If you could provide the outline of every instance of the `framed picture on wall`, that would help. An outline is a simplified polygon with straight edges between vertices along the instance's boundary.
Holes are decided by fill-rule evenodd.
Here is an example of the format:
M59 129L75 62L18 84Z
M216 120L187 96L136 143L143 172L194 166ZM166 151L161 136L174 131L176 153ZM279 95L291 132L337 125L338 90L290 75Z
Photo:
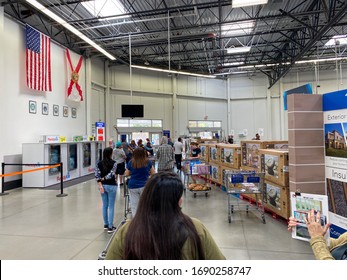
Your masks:
M76 118L77 116L77 109L75 108L71 108L71 114L72 118Z
M49 113L49 107L48 103L42 103L42 115L48 115Z
M53 105L53 115L55 116L59 116L59 105Z
M67 106L63 106L63 117L68 117L69 113L69 111Z
M36 114L37 109L37 105L36 101L29 100L29 113L34 114Z

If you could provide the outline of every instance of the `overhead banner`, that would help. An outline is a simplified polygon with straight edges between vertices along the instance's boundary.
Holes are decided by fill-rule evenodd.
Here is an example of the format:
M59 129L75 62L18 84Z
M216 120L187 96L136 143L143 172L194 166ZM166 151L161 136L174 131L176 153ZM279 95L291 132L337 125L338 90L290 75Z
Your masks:
M347 230L347 90L342 90L325 94L323 96L324 125L325 145L325 169L326 185L328 198L330 223L332 224L330 228L330 236L336 238L338 237Z

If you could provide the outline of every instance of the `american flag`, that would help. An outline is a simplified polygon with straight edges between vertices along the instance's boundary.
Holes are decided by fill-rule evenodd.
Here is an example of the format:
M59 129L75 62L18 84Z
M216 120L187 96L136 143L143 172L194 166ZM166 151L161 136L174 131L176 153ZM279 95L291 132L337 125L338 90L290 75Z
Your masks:
M32 89L40 91L52 91L51 74L51 50L50 45L51 41L50 38L39 32L30 26L26 24L26 70L27 86Z

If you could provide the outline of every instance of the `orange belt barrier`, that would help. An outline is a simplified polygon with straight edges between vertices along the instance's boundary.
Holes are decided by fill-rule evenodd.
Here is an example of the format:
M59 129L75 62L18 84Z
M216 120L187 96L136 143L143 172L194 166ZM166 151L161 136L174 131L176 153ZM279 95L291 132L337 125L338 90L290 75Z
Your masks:
M60 166L60 164L54 164L56 165L52 165L44 167L37 168L29 170L14 172L6 174L1 175L0 173L0 177L4 177L18 175L25 173L33 172L41 170L48 169Z

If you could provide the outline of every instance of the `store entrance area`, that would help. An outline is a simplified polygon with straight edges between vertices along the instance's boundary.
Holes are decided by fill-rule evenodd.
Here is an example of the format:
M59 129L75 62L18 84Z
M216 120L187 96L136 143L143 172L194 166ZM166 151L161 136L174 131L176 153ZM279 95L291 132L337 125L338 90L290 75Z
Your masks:
M105 247L111 235L104 231L101 210L102 204L95 180L93 179L88 181L67 187L63 190L68 196L61 198L55 196L60 192L56 188L32 189L19 188L9 191L9 195L0 197L0 202L2 209L0 216L0 260L97 260L100 253ZM226 258L232 260L296 260L315 259L309 243L291 238L291 234L287 230L287 224L285 220L276 220L270 215L266 213L266 225L253 213L239 212L233 216L233 221L229 224L227 210L228 196L220 187L213 186L208 196L194 196L188 189L184 195L182 210L188 215L200 219L210 232ZM115 208L115 226L122 221L124 214L124 207L123 186L118 187Z

